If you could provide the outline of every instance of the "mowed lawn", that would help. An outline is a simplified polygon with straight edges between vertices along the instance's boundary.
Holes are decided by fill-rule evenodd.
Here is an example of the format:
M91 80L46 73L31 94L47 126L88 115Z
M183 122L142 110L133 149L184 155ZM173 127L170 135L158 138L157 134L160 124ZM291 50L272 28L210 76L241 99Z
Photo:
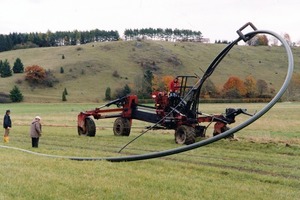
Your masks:
M299 119L300 103L277 103L273 108L260 119L236 134L234 140L221 140L207 146L183 153L156 159L131 162L85 161L76 161L65 158L53 157L47 155L59 156L90 157L103 158L142 154L176 148L181 146L174 143L174 131L164 130L155 131L151 130L129 145L121 153L117 153L123 146L141 133L149 123L134 121L130 137L114 137L112 129L114 119L95 120L97 127L96 137L88 137L78 136L76 121L78 112L93 109L101 105L91 104L50 103L46 104L1 104L0 112L4 113L6 109L11 109L11 115L13 126L8 145L1 142L0 187L0 199L128 199L265 199L300 199L300 123ZM240 108L247 108L249 113L255 113L266 104L200 104L202 113L223 113L227 107ZM38 149L32 149L29 134L29 124L36 115L42 116L43 132ZM236 118L238 124L250 117L242 115ZM212 131L210 126L207 131L207 137L211 137Z

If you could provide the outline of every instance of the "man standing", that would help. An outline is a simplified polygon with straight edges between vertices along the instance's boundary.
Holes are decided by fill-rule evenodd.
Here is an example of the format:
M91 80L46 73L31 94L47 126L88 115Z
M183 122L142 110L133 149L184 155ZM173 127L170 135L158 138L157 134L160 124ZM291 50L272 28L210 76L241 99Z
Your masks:
M36 116L32 122L31 124L30 131L30 136L32 139L32 147L37 148L38 148L39 138L40 136L41 138L42 128L40 121L42 119L38 116Z
M180 101L179 94L178 94L180 87L179 80L178 82L178 77L176 77L170 82L169 87L169 105L173 107L176 107L177 105Z
M10 117L10 110L6 110L6 112L4 116L3 123L3 127L5 130L4 134L4 138L3 139L5 143L8 143L9 141L9 132L11 128L12 125Z
M171 93L178 92L179 87L178 78L177 77L175 78L171 81L169 86L170 92Z

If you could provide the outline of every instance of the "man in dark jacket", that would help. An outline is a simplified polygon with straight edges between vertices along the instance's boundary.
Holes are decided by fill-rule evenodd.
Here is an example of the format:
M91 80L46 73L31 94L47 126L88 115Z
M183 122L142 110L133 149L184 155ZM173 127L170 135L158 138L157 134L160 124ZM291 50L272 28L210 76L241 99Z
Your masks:
M4 137L4 141L5 143L9 142L9 132L12 126L11 120L10 117L10 110L7 110L5 116L4 114L3 125L4 130L5 128Z

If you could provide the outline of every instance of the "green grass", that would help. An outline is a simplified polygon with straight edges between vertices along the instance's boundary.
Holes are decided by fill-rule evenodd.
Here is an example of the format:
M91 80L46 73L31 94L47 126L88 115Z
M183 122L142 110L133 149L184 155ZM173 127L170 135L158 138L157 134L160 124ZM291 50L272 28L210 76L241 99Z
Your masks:
M39 156L11 149L1 148L0 181L0 199L298 199L300 195L299 187L300 171L300 139L298 114L300 103L279 103L260 119L234 135L237 140L222 140L207 146L183 153L156 159L133 162L112 163L105 161L74 161L66 159ZM76 120L77 114L81 111L92 109L100 105L94 104L73 104L69 103L33 104L23 103L21 104L2 104L1 109L4 114L5 109L10 108L13 127L7 147L15 147L40 153L63 156L94 157L121 156L146 153L179 147L174 141L173 131L150 131L123 150L121 154L116 152L125 144L139 134L147 123L134 121L130 137L114 137L112 131L113 118L96 121L97 127L97 133L95 137L82 137L77 134ZM201 104L201 110L206 113L213 113L224 112L226 107L240 107L247 108L252 113L261 108L266 104ZM43 132L38 149L32 149L29 134L29 124L35 115L42 116ZM246 116L237 116L237 124L248 117ZM207 135L212 135L209 129Z
M60 81L51 88L29 87L24 80L24 74L15 74L14 76L0 79L0 91L8 93L19 79L24 81L20 84L17 84L23 94L25 102L53 102L61 102L64 88L68 89L67 101L77 103L86 102L101 102L104 98L106 88L109 87L114 91L118 88L122 88L126 84L133 88L136 78L143 76L143 68L140 63L154 63L158 66L158 70L152 71L157 75L194 75L195 73L201 76L203 72L199 69L205 70L217 55L221 52L225 45L193 43L180 43L149 41L117 41L119 42L101 43L96 43L77 46L42 48L9 51L0 53L0 60L7 59L12 67L16 58L20 58L25 66L39 65L47 69L51 69L55 75ZM211 77L216 86L221 88L230 76L237 76L244 80L249 75L253 75L256 80L263 79L277 92L285 76L287 68L287 61L283 47L258 47L236 46L229 52L228 56L224 59ZM299 48L293 48L295 64L295 72L300 72ZM116 69L122 78L116 78L111 75ZM64 67L64 73L60 74L61 67ZM65 55L65 59L62 59L62 55Z

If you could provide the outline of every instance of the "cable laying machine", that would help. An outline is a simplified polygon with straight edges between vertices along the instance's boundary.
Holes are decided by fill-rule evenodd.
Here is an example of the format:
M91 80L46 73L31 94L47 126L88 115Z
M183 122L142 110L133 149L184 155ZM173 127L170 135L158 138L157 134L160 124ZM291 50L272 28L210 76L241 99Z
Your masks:
M208 126L212 123L214 123L213 132L213 137L229 129L228 125L235 122L235 117L240 114L253 115L246 113L247 109L237 108L229 108L225 109L225 114L214 114L210 115L204 114L199 111L200 92L204 82L213 72L220 62L235 44L229 44L213 61L204 73L201 78L194 76L176 76L180 81L177 93L169 94L166 92L155 92L152 96L155 102L154 106L150 106L139 104L137 95L129 95L119 98L93 110L82 112L78 115L78 134L93 137L96 133L96 126L91 116L96 120L108 118L116 118L113 125L113 131L115 136L128 136L130 135L133 119L155 124L149 128L153 129L169 129L175 131L175 142L179 144L185 144L187 145L195 143L197 137L205 137L205 133ZM238 34L242 35L241 30L246 27L246 25L239 30ZM106 108L112 105L116 105L116 108ZM207 126L201 125L208 122ZM249 25L255 29L255 27L251 24ZM192 82L194 84L188 84Z

